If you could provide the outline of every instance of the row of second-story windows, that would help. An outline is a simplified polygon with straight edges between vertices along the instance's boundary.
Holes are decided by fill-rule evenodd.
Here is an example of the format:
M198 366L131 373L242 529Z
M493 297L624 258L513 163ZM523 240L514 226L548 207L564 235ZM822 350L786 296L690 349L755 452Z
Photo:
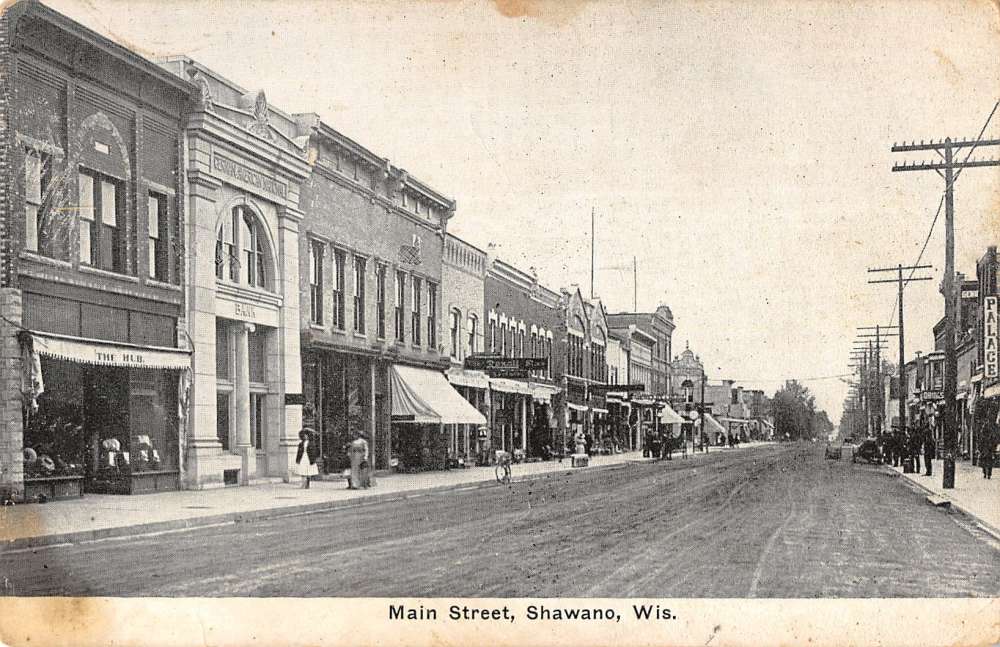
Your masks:
M603 345L593 343L590 346L591 363L590 368L590 379L599 382L605 382L607 378L606 349Z
M460 310L452 309L450 315L450 356L458 360L478 352L477 340L480 333L478 316L472 312L468 316L466 330L462 331L462 314Z
M77 170L77 199L75 207L58 206L67 192L67 178L54 178L50 154L27 148L24 159L24 246L27 251L64 261L70 261L70 251L76 233L78 261L82 265L122 274L137 274L138 262L129 267L129 259L135 249L135 235L131 240L126 232L136 230L136 217L127 207L126 184L123 180L82 167ZM178 260L180 255L171 251L178 248L178 219L166 193L151 191L138 203L146 209L146 239L140 247L147 260L148 277L158 281L179 283L179 262L171 269L171 256Z
M334 247L331 254L332 260L330 322L335 330L346 331L347 265L350 259L353 280L351 286L352 316L352 328L355 333L363 334L367 332L367 301L366 286L369 269L368 258L354 254L349 260L347 251ZM427 348L436 348L438 286L434 282L427 281L427 315L423 315L423 279L414 275L410 279L411 300L410 325L410 339L414 345L423 345L422 333L426 325ZM310 300L310 322L321 326L325 324L324 289L325 263L328 247L325 243L313 240L309 244ZM386 339L387 292L388 264L376 262L373 269L375 282L375 325L377 338ZM396 271L393 313L394 339L402 343L406 341L406 320L407 272Z
M547 359L547 368L543 371L533 371L531 375L539 377L552 377L552 339L535 331L528 334L523 328L503 322L498 324L496 320L490 320L489 325L488 341L490 352L505 357L531 357Z

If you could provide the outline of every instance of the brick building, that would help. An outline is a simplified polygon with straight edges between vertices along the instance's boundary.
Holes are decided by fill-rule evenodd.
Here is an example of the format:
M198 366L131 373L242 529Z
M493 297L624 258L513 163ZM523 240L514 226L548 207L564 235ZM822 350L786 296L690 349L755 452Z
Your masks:
M484 308L485 277L488 260L487 253L449 233L446 237L442 267L444 334L445 350L450 362L447 374L449 382L464 398L485 416L489 415L489 380L484 372L464 369L463 363L470 356L484 351L484 332L487 321ZM479 429L476 425L448 425L449 454L470 464L480 454Z
M31 500L78 494L82 491L127 493L180 487L184 428L181 406L190 358L187 342L184 291L184 207L181 177L181 126L194 86L37 2L24 1L7 8L0 20L1 122L4 129L0 151L0 202L2 206L2 314L4 393L0 405L0 487Z
M556 383L552 360L560 321L559 295L540 285L534 272L526 273L496 258L491 247L484 287L484 311L487 317L487 351L506 357L541 357L549 360L549 370L533 372L528 379L489 378L492 441L494 448L524 452L528 456L541 456L545 446L555 447L552 431L557 427L554 408L561 390Z
M584 299L577 285L561 289L560 307L561 315L553 346L553 373L562 383L562 400L556 408L559 431L557 435L559 446L565 445L571 449L574 435L581 431L597 444L610 429L605 391L591 390L590 385L606 384L607 374L606 348L609 331L605 309L599 299Z
M358 436L368 439L375 468L427 469L444 467L449 449L442 425L458 423L483 424L484 417L449 385L443 371L451 366L442 338L442 267L448 220L453 217L456 203L324 123L316 115L298 115L298 123L307 136L312 173L303 187L301 203L304 214L299 249L303 305L301 316L303 397L313 408L323 456L321 470L335 473L347 465L345 445Z

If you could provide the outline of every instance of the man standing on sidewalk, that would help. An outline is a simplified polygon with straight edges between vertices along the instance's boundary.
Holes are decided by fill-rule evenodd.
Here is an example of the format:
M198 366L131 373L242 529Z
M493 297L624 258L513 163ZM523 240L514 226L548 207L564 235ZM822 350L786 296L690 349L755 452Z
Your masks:
M922 420L913 430L909 435L907 439L909 454L913 461L913 474L920 474L920 457L922 446L921 440L925 426Z
M995 452L995 447L997 442L996 423L988 417L984 423L980 435L979 462L982 469L984 478L991 479L993 466L996 459Z
M925 476L932 476L932 462L935 457L936 446L929 429L925 428L923 431L923 452L926 469Z

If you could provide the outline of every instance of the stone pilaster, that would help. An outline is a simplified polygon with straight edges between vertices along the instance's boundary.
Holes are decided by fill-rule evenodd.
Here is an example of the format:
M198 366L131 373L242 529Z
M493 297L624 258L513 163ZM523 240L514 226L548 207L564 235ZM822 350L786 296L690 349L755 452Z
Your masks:
M24 490L23 479L23 433L22 396L20 390L21 361L19 344L17 339L18 327L22 321L22 300L20 290L11 288L2 288L0 292L0 334L0 411L0 493L11 492L16 499L22 499Z

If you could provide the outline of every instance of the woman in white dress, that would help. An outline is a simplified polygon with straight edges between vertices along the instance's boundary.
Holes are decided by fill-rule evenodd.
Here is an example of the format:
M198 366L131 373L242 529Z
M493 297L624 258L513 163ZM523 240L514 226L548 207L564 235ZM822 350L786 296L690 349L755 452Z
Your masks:
M319 448L312 440L311 430L307 429L302 429L299 434L300 440L297 451L296 458L296 473L303 478L302 484L301 488L308 489L310 485L311 477L319 474L316 463L319 457Z

